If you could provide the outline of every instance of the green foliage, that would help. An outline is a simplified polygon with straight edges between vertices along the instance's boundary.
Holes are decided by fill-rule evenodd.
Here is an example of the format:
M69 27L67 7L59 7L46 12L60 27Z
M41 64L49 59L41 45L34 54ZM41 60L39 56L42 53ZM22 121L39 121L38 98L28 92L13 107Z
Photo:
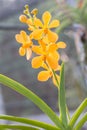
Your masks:
M53 125L38 121L25 118L12 116L2 115L0 115L0 119L9 120L11 121L26 124L24 125L12 125L0 124L0 127L2 130L7 129L11 129L28 130L40 130L38 129L42 128L46 130L81 130L82 127L87 120L87 114L86 114L82 117L76 125L76 123L79 117L82 113L83 111L87 106L87 99L84 100L82 104L81 104L73 115L69 120L68 117L68 110L66 106L65 94L64 79L64 64L62 64L60 76L60 83L58 87L59 103L58 101L60 113L61 116L59 118L46 103L35 94L28 89L24 86L17 82L1 74L0 75L0 83L16 91L32 101L35 104L52 120L55 124L56 125ZM57 80L56 77L55 80Z

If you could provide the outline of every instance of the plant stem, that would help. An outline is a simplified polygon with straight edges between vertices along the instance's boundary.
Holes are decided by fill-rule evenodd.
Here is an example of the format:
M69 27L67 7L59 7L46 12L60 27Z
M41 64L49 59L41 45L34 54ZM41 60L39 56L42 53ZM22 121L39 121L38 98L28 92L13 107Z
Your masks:
M60 114L61 120L61 121L66 129L67 125L67 116L66 112L67 114L66 103L65 92L65 88L64 75L64 63L62 63L60 74L60 81L58 81L57 77L54 70L52 70L53 72L53 74L57 84L59 93L58 95L59 103L58 101ZM59 84L59 82L60 82L60 83Z
M67 120L66 107L66 103L65 90L65 86L64 73L64 64L62 63L60 74L60 82L59 89L59 93L58 98L59 96L58 100L59 98L59 107L60 115L62 122L66 129L67 125Z
M58 87L59 89L59 82L56 75L54 70L52 69L53 74Z

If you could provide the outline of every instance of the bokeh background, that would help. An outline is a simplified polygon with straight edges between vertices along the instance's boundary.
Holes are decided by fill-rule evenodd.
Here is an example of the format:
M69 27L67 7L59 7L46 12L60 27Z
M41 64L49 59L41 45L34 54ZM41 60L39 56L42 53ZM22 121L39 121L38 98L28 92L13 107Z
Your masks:
M65 77L66 97L67 103L70 110L72 110L76 109L78 105L82 102L85 97L87 97L87 43L87 9L85 8L83 11L86 10L85 12L85 16L83 18L81 14L83 12L79 11L76 11L76 9L81 10L82 8L80 7L83 0L79 0L80 3L78 5L78 1L74 0L21 0L0 0L0 73L1 73L21 83L34 92L44 100L54 111L58 112L57 101L57 89L53 84L51 80L49 80L46 82L41 82L37 81L37 74L39 70L32 69L30 61L27 61L25 57L20 57L18 53L18 50L20 45L16 42L15 38L15 34L19 33L21 29L27 31L27 26L19 22L19 16L22 14L24 7L25 4L28 4L31 11L34 7L39 9L38 17L42 18L41 17L42 13L46 10L50 11L52 14L53 18L60 19L61 25L59 29L55 30L59 35L59 40L66 42L67 46L68 47L64 50L60 50L61 58L65 63ZM16 92L2 85L0 85L0 114L4 113L7 114L19 116L38 115L42 113L33 103L22 96ZM85 0L86 4L87 8L87 0ZM81 17L82 21L80 19Z

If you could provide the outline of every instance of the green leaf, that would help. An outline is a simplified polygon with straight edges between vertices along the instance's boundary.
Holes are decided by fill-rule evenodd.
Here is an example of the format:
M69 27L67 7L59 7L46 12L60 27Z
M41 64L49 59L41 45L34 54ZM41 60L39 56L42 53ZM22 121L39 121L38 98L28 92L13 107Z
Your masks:
M53 112L53 110L41 99L35 94L31 91L21 84L17 82L16 81L9 78L8 77L1 74L0 75L0 83L1 83L6 86L7 86L12 89L16 91L24 96L29 99L35 104L47 115L48 115L48 116L56 125L57 126L60 128L62 128L62 130L63 130L63 128L62 124L59 119L59 117L55 114L57 113Z
M69 124L72 128L74 126L77 120L82 113L83 111L87 106L87 97L81 104L78 108L73 115L70 120Z
M12 125L4 124L0 124L0 130L6 130L9 129L14 130L12 129L17 130L41 130L39 128L35 128L30 126L16 125ZM6 129L6 128L7 128L8 129Z
M61 130L55 126L54 126L50 124L45 123L40 121L32 120L25 118L13 116L4 115L0 115L0 119L12 121L20 123L24 123L25 124L30 125L41 128L47 129L48 130L52 130L50 129L55 130Z
M75 127L74 130L80 130L84 124L86 121L87 123L87 112L80 120Z
M65 86L64 81L64 65L62 62L62 66L60 74L60 81L59 94L59 107L61 119L65 127L67 127L67 115L66 112L67 114L66 109L66 105L65 92L65 88L64 84Z

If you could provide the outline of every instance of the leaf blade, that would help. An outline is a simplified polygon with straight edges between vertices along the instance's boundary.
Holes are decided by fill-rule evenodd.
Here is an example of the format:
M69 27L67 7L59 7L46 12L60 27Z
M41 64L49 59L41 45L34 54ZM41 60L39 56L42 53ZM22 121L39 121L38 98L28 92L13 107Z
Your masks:
M24 96L30 100L35 104L47 115L48 115L48 117L57 125L55 126L59 126L58 127L63 129L63 127L59 119L59 118L47 104L35 94L31 91L21 84L10 78L8 78L8 77L1 74L0 75L0 83L1 83L6 86L7 86L12 89L16 91Z

